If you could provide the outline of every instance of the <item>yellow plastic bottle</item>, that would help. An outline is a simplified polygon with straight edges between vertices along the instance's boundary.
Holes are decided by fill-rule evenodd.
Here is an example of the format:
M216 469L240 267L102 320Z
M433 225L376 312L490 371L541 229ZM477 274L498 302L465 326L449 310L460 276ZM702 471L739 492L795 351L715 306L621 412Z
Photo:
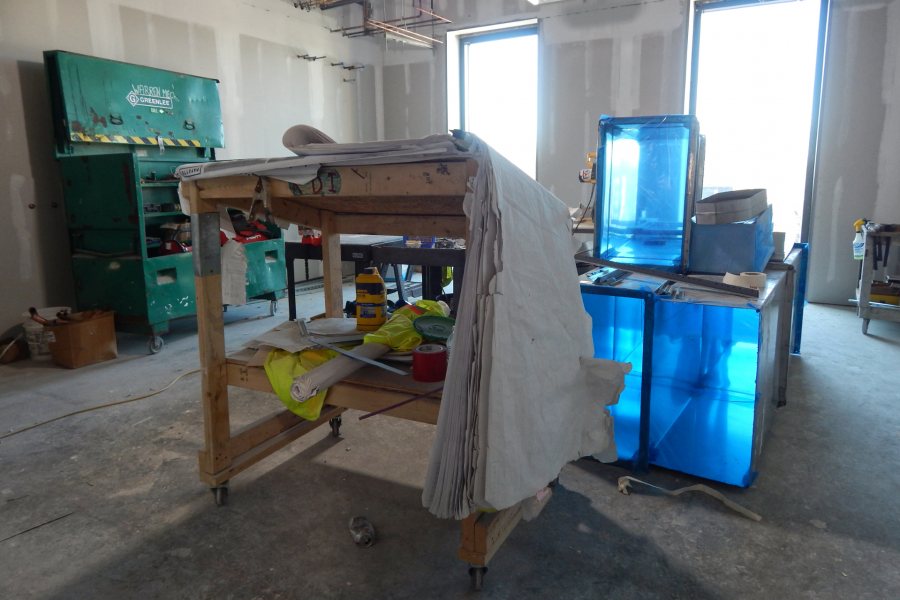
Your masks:
M376 267L369 267L356 277L356 307L357 329L361 331L375 331L386 322L386 290L384 281Z

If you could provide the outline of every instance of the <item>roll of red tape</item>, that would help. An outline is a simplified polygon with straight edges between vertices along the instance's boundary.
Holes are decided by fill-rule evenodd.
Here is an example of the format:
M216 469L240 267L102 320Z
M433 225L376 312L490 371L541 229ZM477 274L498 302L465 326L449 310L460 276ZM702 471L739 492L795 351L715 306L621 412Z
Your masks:
M447 350L445 346L438 344L423 344L413 350L413 377L416 381L427 382L443 381L446 375L447 361Z

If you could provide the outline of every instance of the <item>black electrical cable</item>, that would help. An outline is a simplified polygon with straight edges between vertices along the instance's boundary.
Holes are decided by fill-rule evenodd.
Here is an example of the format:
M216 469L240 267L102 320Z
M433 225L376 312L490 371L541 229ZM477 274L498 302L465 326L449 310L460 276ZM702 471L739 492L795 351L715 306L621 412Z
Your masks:
M8 438L71 416L94 411L101 409L133 402L151 397L161 393L167 390L184 377L200 372L199 368L183 373L174 379L164 387L158 390L132 398L107 403L71 412L16 430L0 435L0 440Z
M573 228L572 233L573 237L576 233L576 231L580 226L591 209L592 207L596 185L591 187L591 192L588 203L585 208L579 220Z

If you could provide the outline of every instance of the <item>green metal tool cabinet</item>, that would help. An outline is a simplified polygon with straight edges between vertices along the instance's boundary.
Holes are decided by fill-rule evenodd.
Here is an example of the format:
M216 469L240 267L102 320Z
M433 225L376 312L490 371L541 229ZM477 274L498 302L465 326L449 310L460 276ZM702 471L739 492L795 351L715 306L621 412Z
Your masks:
M215 159L214 149L225 146L217 80L61 51L46 51L43 56L51 94L56 150L62 176L78 309L102 308L115 310L118 330L149 333L149 351L159 352L171 320L196 314L192 253L160 254L163 224L187 221L180 209L174 170L181 164ZM269 299L272 315L285 286L284 239L272 239L245 244L248 262L247 298Z

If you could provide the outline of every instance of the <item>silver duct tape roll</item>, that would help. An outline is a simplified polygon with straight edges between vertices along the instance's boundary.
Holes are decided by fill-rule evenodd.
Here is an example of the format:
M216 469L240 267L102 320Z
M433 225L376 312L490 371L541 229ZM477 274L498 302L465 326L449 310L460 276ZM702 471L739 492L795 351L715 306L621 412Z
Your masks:
M765 273L757 272L743 272L738 275L730 273L726 273L723 279L723 283L743 287L755 289L761 289L765 288L767 278Z
M432 354L444 352L448 349L446 347L440 344L422 344L414 349L414 353Z

